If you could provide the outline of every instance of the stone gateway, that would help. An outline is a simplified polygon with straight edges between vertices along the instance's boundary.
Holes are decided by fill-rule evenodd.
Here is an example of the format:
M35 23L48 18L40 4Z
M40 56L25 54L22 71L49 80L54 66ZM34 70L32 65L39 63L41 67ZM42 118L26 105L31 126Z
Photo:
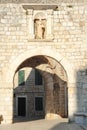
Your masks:
M51 119L67 118L71 121L75 121L77 123L83 123L87 124L87 4L86 0L82 1L70 0L24 0L11 0L3 1L5 0L0 0L0 97L0 113L1 117L0 121L2 125L3 124L13 123L17 120L22 120Z

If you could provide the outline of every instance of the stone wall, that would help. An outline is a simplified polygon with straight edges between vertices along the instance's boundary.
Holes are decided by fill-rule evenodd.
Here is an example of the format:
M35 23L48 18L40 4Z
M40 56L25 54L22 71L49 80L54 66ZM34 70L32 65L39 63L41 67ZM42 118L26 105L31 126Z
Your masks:
M69 80L67 81L69 89L68 88L69 95L68 93L69 108L70 116L72 116L74 112L79 111L87 111L86 99L87 95L86 91L87 89L87 45L86 40L87 40L86 36L87 32L87 5L83 3L62 3L58 4L58 7L54 9L54 7L49 6L47 6L44 11L43 6L42 4L41 8L42 10L37 9L34 5L34 10L31 8L27 2L27 7L23 5L25 4L10 3L11 1L8 3L4 4L3 5L3 1L0 1L2 4L0 4L0 80L1 78L0 85L0 92L2 96L0 100L0 111L3 116L4 120L3 124L4 123L11 123L13 114L12 111L12 105L13 101L12 97L13 93L13 82L9 79L11 79L10 75L7 74L10 69L11 64L15 61L16 63L17 57L22 56L25 52L32 51L34 49L38 50L38 48L41 48L45 53L47 48L50 48L46 51L52 50L51 49L55 50L55 53L59 53L62 57L68 61L63 68L67 68L68 62L74 67L73 72L74 70L75 81L74 83L70 82L72 81L72 74L70 75L69 73L68 77ZM38 40L34 38L34 28L33 24L34 16L39 12L40 12L46 15L47 25L47 35L46 39ZM16 74L14 68L11 68L12 73ZM75 107L74 111L70 107L71 105ZM5 107L6 105L8 109L6 112ZM62 65L62 61L57 61L61 63ZM65 69L67 75L68 73ZM9 103L8 105L8 101L9 99ZM19 63L18 66L16 67L19 67ZM10 113L8 112L11 111Z
M86 49L85 49L87 45L86 42L86 18L87 14L86 5L76 5L76 4L69 7L69 5L64 4L63 6L59 6L59 11L54 11L52 15L52 22L53 20L52 28L53 40L50 42L46 41L40 42L36 40L34 43L34 41L32 42L29 41L28 33L29 31L27 27L27 20L26 10L23 9L22 5L12 4L7 4L5 5L0 5L1 6L0 11L0 45L1 51L0 49L1 55L0 59L1 63L1 67L0 68L7 66L9 66L8 64L14 60L16 56L21 54L22 53L26 50L31 49L35 47L42 46L52 46L52 48L54 48L62 55L66 57L69 61L73 63L77 70L78 69L82 69L86 68ZM4 46L3 44L4 42Z

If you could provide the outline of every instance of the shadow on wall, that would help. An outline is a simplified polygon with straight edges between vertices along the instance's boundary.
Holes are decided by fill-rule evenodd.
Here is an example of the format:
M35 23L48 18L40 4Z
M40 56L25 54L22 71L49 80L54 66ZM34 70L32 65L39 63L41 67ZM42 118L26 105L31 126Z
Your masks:
M22 75L16 74L19 75L15 78L14 84L20 84L17 86L14 85L14 122L21 122L33 120L44 119L45 112L44 111L44 102L45 94L44 87L41 81L38 83L40 83L39 85L35 85L35 73L34 69L30 68L31 69L22 69ZM40 98L38 100L37 98L37 102L36 100L36 97ZM40 103L37 104L35 103L38 102ZM21 79L20 81L20 77L21 75ZM16 80L17 83L15 83ZM43 105L42 103L43 100ZM19 83L18 81L19 79ZM38 107L40 108L37 108Z
M79 70L76 75L76 88L77 88L76 92L77 98L76 96L77 102L77 112L87 112L87 69L82 69L84 70Z
M0 125L3 120L3 117L4 116L0 115Z
M40 85L35 85L35 75L34 69L31 69L30 73L29 73L27 78L24 84L16 87L14 87L14 112L15 118L16 116L18 120L14 120L15 122L20 121L20 122L25 121L33 120L44 119L47 114L49 113L49 118L55 118L53 117L55 114L57 118L59 114L62 117L68 117L68 99L67 86L67 82L62 80L58 75L47 72L46 71L38 70L42 76L44 81L44 84ZM23 106L23 98L19 107L21 106L18 111L18 97L22 97L27 99L25 99L26 104L23 111ZM41 97L43 98L39 100L39 105L35 104L35 97ZM25 111L24 114L25 115L26 115L27 118L25 119L23 115L21 118L20 114L23 114L23 113L20 113L21 109L22 111L22 112ZM37 108L38 106L40 110L34 110L36 109L35 105L37 105ZM19 116L18 117L18 112L19 112ZM41 102L41 100L42 100L42 103ZM41 106L41 105L42 105L42 109Z
M75 73L76 82L77 83L73 84L72 85L69 89L68 87L69 91L69 111L71 115L69 115L70 120L69 120L70 122L74 121L79 124L83 124L87 125L87 69L81 69ZM73 115L72 113L73 111ZM70 107L71 106L73 107Z

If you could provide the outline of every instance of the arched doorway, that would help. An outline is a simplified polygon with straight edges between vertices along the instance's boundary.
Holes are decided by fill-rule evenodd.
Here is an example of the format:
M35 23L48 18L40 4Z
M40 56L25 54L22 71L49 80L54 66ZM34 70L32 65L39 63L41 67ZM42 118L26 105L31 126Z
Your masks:
M6 79L7 83L8 81L12 83L11 84L12 86L14 74L24 67L26 67L27 62L30 62L29 67L34 67L38 69L41 74L44 78L44 82L46 82L46 86L48 87L43 86L46 88L44 89L49 88L49 89L44 92L46 92L48 91L49 92L48 95L46 94L46 98L45 99L46 103L45 108L45 118L52 118L59 117L56 115L61 115L62 117L67 115L67 94L68 96L69 103L71 99L67 93L67 87L68 87L70 86L68 85L73 85L75 83L74 74L74 70L71 64L58 53L57 53L55 49L50 49L49 47L44 50L44 52L42 51L43 49L43 47L39 47L36 49L30 50L26 52L23 53L17 57L15 61L13 61L8 70L8 72L6 76L7 77ZM62 95L60 96L62 101L60 106L62 107L60 108L64 108L63 110L59 112L59 108L57 111L58 105L57 107L53 107L60 101L55 100L56 98L55 94L56 96L57 94L57 99L60 99L58 97L59 93L59 90L64 92L66 91L66 96L66 100L63 100L62 99ZM69 116L72 115L73 117L73 110L70 114L70 108L71 110L72 106L68 105L68 110ZM40 63L36 64L34 64L35 66L32 65L32 61L34 61L38 59L39 58ZM66 87L59 87L61 86L61 84L65 86L67 86ZM64 72L60 74L62 75L57 75L61 72ZM50 99L52 99L49 103L48 100ZM66 90L64 89L62 91L62 88L65 88L66 88ZM66 108L66 115L64 112ZM54 105L52 102L55 101ZM56 94L56 89L58 90ZM60 68L60 71L57 69ZM64 101L66 102L64 103L63 101ZM51 107L48 106L51 105ZM61 106L64 105L64 107ZM47 72L48 74L45 73ZM59 82L62 81L64 82ZM64 113L63 115L61 114ZM50 94L50 98L49 96ZM50 87L51 86L53 87ZM49 91L48 90L51 90Z
M59 62L52 58L47 56L37 55L39 56L34 56L23 61L17 69L16 72L14 79L14 115L18 120L18 117L25 117L24 119L28 120L32 120L44 118L51 119L59 118L59 116L64 117L68 117L68 113L67 87L67 76L65 71L63 67L61 66ZM25 74L25 78L24 77ZM24 72L25 70L25 73Z

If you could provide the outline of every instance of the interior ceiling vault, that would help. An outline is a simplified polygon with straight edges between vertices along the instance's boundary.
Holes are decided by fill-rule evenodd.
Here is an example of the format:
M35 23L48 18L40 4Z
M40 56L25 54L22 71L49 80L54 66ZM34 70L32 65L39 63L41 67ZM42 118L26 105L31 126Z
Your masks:
M28 59L27 59L21 63L17 70L18 72L18 70L23 68L24 67L30 67L34 68L42 64L47 64L52 67L51 64L51 63L54 59L51 58L46 56L36 56L32 57Z
M45 69L47 70L45 71L50 70L50 72L54 73L52 74L57 74L61 79L66 80L67 79L66 76L67 78L66 73L64 69L59 62L52 58L47 56L43 56L39 55L40 56L35 56L25 60L25 61L22 62L16 71L16 72L25 67L38 68L41 70L44 68L42 67L41 69L41 66L47 67ZM61 74L62 72L62 76Z

